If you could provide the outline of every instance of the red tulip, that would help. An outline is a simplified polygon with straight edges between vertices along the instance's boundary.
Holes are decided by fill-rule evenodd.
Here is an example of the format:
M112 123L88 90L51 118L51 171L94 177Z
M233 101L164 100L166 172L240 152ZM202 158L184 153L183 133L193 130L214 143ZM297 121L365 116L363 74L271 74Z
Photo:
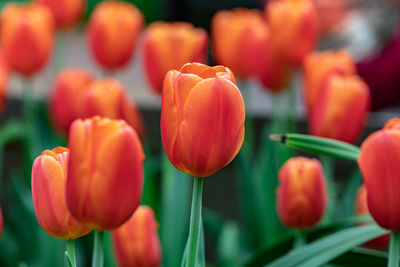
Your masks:
M143 15L133 4L126 2L109 0L111 1L103 1L98 4L91 15L88 24L88 40L92 54L97 63L106 69L111 70L120 69L128 64L132 56L137 38L143 26Z
M76 119L82 117L83 111L83 97L89 85L93 80L92 74L86 70L70 68L62 71L57 75L53 84L53 91L49 103L49 110L50 116L55 127L66 135L67 134L71 123Z
M145 71L147 79L154 90L160 94L162 93L163 81L165 76L168 71L181 68L185 63L192 62L197 62L204 63L206 58L207 46L207 33L202 29L197 29L189 23L181 22L174 22L170 23L164 22L155 22L150 24L146 31L143 42L143 67Z
M25 76L29 76L41 70L47 63L52 51L54 30L54 22L51 14L48 8L36 3L31 2L22 4L10 3L3 8L1 16L1 41L11 69Z
M67 204L71 212L76 219L97 230L110 230L115 229L127 221L139 205L143 183L143 167L144 155L141 144L135 130L124 121L97 117L83 120L78 119L73 122L70 128L69 138L70 158L67 181Z
M178 169L189 174L202 177L211 175L231 162L238 152L243 142L245 113L243 98L236 85L233 74L228 68L221 66L210 67L199 63L190 63L184 65L179 71L173 70L168 72L164 81L161 114L161 135L164 148L167 155L172 164Z
M157 231L158 226L154 216L153 210L147 206L139 206L130 219L116 230L112 232L113 246L119 266L124 267L156 267L160 266L161 258L161 249L159 237Z
M90 228L82 224L73 218L67 207L66 200L66 180L69 157L69 152L68 148L58 147L50 151L46 149L34 162L32 169L32 180L31 182L33 203L37 219L42 228L49 234L55 237L67 240L76 239L90 232Z
M2 48L0 48L0 111L2 111L4 107L5 106L8 82L9 70L8 64L6 58L6 56Z
M50 9L52 13L57 27L62 28L68 28L75 25L82 19L85 9L86 1L82 0L35 0L39 3L45 5Z
M281 168L278 174L279 180L279 185L277 189L277 209L280 220L286 227L302 230L308 229L314 227L320 220L323 216L327 206L327 195L326 182L323 173L322 167L319 161L315 159L310 159L302 157L296 157L288 160Z

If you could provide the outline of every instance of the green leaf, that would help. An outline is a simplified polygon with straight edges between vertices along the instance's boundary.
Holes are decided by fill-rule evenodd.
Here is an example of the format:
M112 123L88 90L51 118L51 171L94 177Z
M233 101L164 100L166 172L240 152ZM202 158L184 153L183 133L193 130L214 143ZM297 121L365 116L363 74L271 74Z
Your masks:
M369 249L358 247L339 256L331 261L331 263L336 264L343 266L361 266L366 267L387 266L387 254L386 252Z
M234 266L234 264L238 262L239 252L240 252L239 235L239 228L237 224L232 222L226 222L221 232L218 242L217 246L218 266L225 267L229 267Z

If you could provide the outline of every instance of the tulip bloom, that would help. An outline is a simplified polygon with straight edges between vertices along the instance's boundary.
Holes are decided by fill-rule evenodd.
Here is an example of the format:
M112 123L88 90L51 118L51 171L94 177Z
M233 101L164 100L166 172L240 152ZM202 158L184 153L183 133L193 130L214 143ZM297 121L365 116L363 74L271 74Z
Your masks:
M318 32L317 15L315 8L310 0L273 0L267 2L265 9L266 18L271 30L272 42L276 52L286 61L295 66L300 65L304 57L313 50L316 44Z
M84 120L75 120L70 127L69 138L70 158L67 181L67 204L72 214L76 219L97 230L111 230L118 227L128 220L139 205L143 184L143 167L144 155L140 141L134 129L121 120L111 120L106 118L95 117Z
M6 56L2 48L0 48L0 112L4 108L6 100L6 94L8 83L8 79L9 73L8 64L6 58Z
M85 9L86 1L82 0L35 0L39 3L45 5L50 9L52 13L57 27L60 28L68 28L75 25L82 19Z
M85 91L82 102L82 118L88 118L97 115L113 119L124 119L129 125L133 127L142 139L144 136L144 128L141 115L134 104L125 93L125 89L123 85L115 79L108 78L98 80L92 83L86 91Z
M31 182L33 203L37 219L42 228L49 234L55 237L67 240L76 239L90 232L90 228L82 224L73 218L67 207L66 200L66 189L67 169L69 158L69 152L68 148L58 147L52 150L46 150L35 160L32 169L32 178Z
M168 72L165 78L162 97L161 120L161 135L164 148L167 155L172 164L178 169L189 174L201 177L209 176L231 162L239 151L244 139L244 128L245 112L243 98L236 85L233 74L228 68L221 66L210 67L199 63L187 63L179 71L173 70Z
M305 91L304 93L307 112L311 112L318 98L319 93L324 80L326 79L326 77L333 73L337 73L345 75L356 74L356 67L354 62L350 54L344 50L340 50L338 51L334 51L314 52L310 54L305 58L303 66L304 80L304 85Z
M277 212L282 223L289 228L304 230L311 228L317 224L323 216L327 206L327 187L321 164L318 160L301 157L296 157L288 160L281 168L278 174L279 180L279 185L277 189Z
M146 73L147 79L154 91L160 94L162 93L163 81L165 76L168 71L181 68L185 63L192 62L197 62L204 63L206 59L207 45L207 33L202 29L196 29L192 24L184 22L174 22L170 23L164 22L155 22L150 24L146 31L143 42L143 67Z
M110 0L112 1L103 1L98 4L91 15L88 24L88 42L93 56L97 63L107 70L115 70L126 66L129 62L132 56L137 38L143 26L143 14L132 4L127 2Z
M1 41L11 69L25 76L30 76L39 71L46 65L51 54L53 44L54 30L54 23L53 18L48 8L36 3L30 2L21 4L9 3L3 8L1 16Z
M400 206L397 204L400 203L400 194L397 192L400 187L400 171L398 162L400 158L400 120L396 119L388 122L384 128L370 135L362 144L358 162L368 194L367 199L368 209L371 215L377 223L382 227L396 232L400 232Z
M345 76L337 74L332 74L325 82L315 105L309 117L309 127L312 135L335 139L342 141L351 143L355 142L362 130L367 117L370 103L370 95L368 87L362 79L355 75L351 75Z
M147 206L139 206L130 219L116 230L112 232L113 246L119 266L124 267L156 267L160 266L161 260L161 249L160 242L157 230L158 226L152 209Z
M57 75L53 84L53 91L49 103L49 111L52 121L56 128L65 134L67 134L71 123L76 119L82 117L83 111L83 97L89 85L93 80L92 74L85 70L70 68L62 71Z

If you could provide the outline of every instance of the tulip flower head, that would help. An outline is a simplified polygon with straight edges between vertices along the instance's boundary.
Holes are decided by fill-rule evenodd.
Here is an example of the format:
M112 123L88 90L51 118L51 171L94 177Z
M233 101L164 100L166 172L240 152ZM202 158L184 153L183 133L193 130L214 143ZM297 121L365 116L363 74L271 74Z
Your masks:
M8 64L6 58L6 56L2 48L0 48L0 111L2 111L4 107L5 106L8 82L9 70Z
M11 2L4 7L1 14L1 32L0 37L10 68L22 75L26 76L30 76L41 70L47 63L52 51L54 31L54 21L49 9L45 6L32 2L17 4Z
M204 63L206 59L207 45L208 36L205 30L201 29L196 29L192 24L184 22L153 22L147 29L143 41L143 67L145 71L147 79L152 88L158 94L162 94L163 81L167 72L173 69L179 69L185 64L189 62L197 62Z
M244 128L245 112L243 98L237 86L232 72L227 68L223 66L210 67L199 63L187 63L179 71L173 70L168 72L164 81L161 114L161 135L164 148L167 155L172 164L178 169L189 174L201 177L205 177L210 175L222 168L232 161L239 151L244 139Z
M135 130L122 120L113 120L96 116L85 120L78 119L73 122L70 128L69 137L70 158L68 170L67 185L67 204L73 216L81 222L97 230L112 230L117 228L129 219L138 206L140 201L143 184L143 167L144 155L141 143Z
M112 232L113 246L119 266L124 267L156 267L160 266L161 260L161 247L157 229L158 228L153 211L149 206L139 206L130 219L117 229Z
M35 160L32 169L32 178L31 182L33 203L37 219L42 228L49 234L55 237L67 240L76 239L90 232L92 229L77 221L71 214L67 207L66 198L66 184L69 156L69 152L68 148L58 147L52 150L46 150Z
M68 28L75 25L82 19L85 9L86 1L82 0L35 0L39 3L45 5L50 9L55 21L57 27L63 29Z
M279 180L279 185L277 189L277 209L279 217L282 223L289 228L304 230L314 227L320 220L323 216L327 205L327 195L326 182L323 173L322 167L319 161L315 159L310 159L302 157L296 157L288 160L281 168L278 174Z

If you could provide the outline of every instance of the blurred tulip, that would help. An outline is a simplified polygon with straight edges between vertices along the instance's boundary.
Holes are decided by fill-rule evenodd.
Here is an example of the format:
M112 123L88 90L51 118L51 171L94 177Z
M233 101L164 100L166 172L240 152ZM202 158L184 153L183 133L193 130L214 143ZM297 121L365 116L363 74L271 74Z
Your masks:
M80 120L75 120L70 127L69 138L70 158L67 181L67 204L71 212L76 219L97 230L114 230L128 220L139 205L143 184L143 167L144 155L140 141L134 129L122 120L112 120L96 116L90 119Z
M304 93L307 112L311 113L320 92L321 86L326 77L333 73L337 73L346 75L349 74L356 74L356 67L350 54L344 50L334 51L327 50L329 51L318 52L314 52L310 54L305 58L303 66L304 80L304 85L305 91Z
M342 23L346 18L349 12L349 5L348 0L334 0L336 1L328 0L313 0L314 5L318 15L319 28L321 34L328 34L332 33L336 30L340 30Z
M170 23L164 22L155 22L150 24L146 31L143 42L143 65L148 81L153 89L160 94L162 93L163 81L167 72L173 69L180 69L185 63L194 62L204 63L206 59L207 45L207 33L202 29L197 29L189 23L183 22L174 22Z
M97 115L113 119L123 119L136 130L140 138L144 138L144 128L142 118L140 113L133 102L129 100L128 96L126 95L124 86L116 80L111 78L95 80L85 92L82 102L83 106L83 112L82 114L83 118L88 118Z
M289 228L304 230L314 227L320 220L323 216L327 206L327 187L321 164L318 160L301 157L296 157L288 160L281 168L278 173L279 181L279 185L277 189L277 209L279 217L282 223Z
M322 86L321 91L313 109L309 116L309 128L312 135L335 139L346 142L352 143L356 141L362 131L368 115L370 100L370 95L368 87L362 79L355 75L342 75L334 73L327 78Z
M124 267L156 267L160 266L161 260L161 249L160 242L157 230L158 226L152 209L147 206L139 206L130 219L116 230L112 232L113 246L119 266Z
M272 45L274 46L274 50L285 60L289 63L295 66L300 65L304 57L314 49L317 41L318 30L317 15L316 11L311 0L272 0L266 3L265 12L268 24L269 24L272 38Z
M54 32L54 22L51 14L48 8L42 5L33 2L18 4L11 2L3 8L1 16L1 40L10 68L22 75L26 76L30 76L41 70L47 63L52 51Z
M142 13L132 4L127 2L110 0L112 1L101 1L95 8L89 19L87 31L88 31L88 40L92 54L96 62L104 68L110 70L115 70L126 66L129 62L132 56L137 38L143 26L144 19Z
M368 209L371 215L377 223L382 227L396 232L400 232L400 206L397 204L400 203L400 194L397 192L400 187L400 171L399 167L400 153L400 120L396 119L395 121L389 121L383 129L371 134L362 144L358 162L368 194L367 199Z
M4 108L6 100L7 89L8 83L9 69L6 57L2 48L0 48L0 110L1 112Z
M243 142L245 113L243 98L236 85L233 74L228 68L221 66L210 67L199 63L187 63L179 71L173 70L168 72L164 81L161 114L161 135L164 148L167 155L172 164L178 169L189 174L201 177L209 176L230 163L239 151Z
M57 27L62 28L68 28L78 23L82 19L85 10L86 2L85 0L34 0L41 4L45 5L50 9L52 13Z
M361 185L357 191L356 197L356 201L355 206L356 214L361 216L365 215L369 215L369 213L367 203L367 191L365 186ZM375 249L379 249L384 250L388 248L390 240L390 234L386 234L384 235L379 237L365 243L364 246Z
M90 232L90 228L82 224L73 218L67 207L66 200L66 188L67 170L69 158L69 152L68 148L58 147L52 150L46 150L35 160L32 169L32 178L31 182L33 203L37 219L42 228L49 234L55 237L67 240L76 239Z
M58 130L67 135L71 123L76 119L82 117L83 111L83 97L89 85L93 81L93 77L91 73L85 70L76 68L65 69L56 75L53 85L53 91L49 103L49 111L52 122Z

